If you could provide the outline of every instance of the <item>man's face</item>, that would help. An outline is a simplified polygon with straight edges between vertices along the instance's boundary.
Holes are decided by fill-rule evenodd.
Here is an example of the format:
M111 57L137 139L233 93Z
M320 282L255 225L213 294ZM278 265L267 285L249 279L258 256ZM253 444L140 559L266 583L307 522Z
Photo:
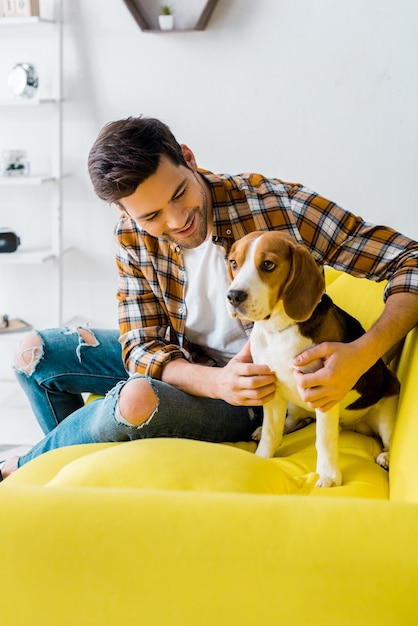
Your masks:
M197 172L193 157L190 161L190 167L176 165L168 157L162 156L157 171L139 185L134 193L120 200L120 208L126 212L141 228L154 237L163 238L174 242L186 248L194 248L201 244L206 238L208 231L208 212L211 208L209 199L210 195L203 180Z

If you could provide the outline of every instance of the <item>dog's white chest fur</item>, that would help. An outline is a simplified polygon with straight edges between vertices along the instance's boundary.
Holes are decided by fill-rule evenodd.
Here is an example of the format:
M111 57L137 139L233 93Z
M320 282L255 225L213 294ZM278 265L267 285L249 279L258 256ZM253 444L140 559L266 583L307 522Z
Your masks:
M282 396L291 402L310 410L308 406L303 403L297 390L292 361L296 355L302 352L313 345L310 339L302 336L299 331L297 324L293 324L282 330L278 331L273 322L267 321L255 322L250 339L252 358L255 363L266 364L275 372L278 382L278 390Z

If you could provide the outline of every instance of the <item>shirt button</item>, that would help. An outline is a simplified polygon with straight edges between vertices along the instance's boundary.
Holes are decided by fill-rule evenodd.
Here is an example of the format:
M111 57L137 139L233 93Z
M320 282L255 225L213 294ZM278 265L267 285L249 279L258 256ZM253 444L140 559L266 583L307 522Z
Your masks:
M183 315L184 311L184 309L185 308L181 307L178 309L178 313L181 315Z
M232 233L231 229L227 229L226 232L227 235L231 235Z

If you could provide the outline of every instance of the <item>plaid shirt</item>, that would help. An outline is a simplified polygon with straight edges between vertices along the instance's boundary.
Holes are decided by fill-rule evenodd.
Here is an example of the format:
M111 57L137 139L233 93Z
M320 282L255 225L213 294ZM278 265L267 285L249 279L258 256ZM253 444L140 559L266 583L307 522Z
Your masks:
M279 230L287 232L297 241L306 245L319 265L328 265L356 276L379 281L386 279L385 300L389 295L399 292L418 292L418 244L387 227L370 224L299 184L287 183L278 179L268 179L258 174L216 175L204 170L198 170L210 187L213 205L213 241L224 248L226 256L234 241L255 230ZM214 364L197 346L192 346L185 335L186 310L185 293L187 280L181 247L171 242L151 236L141 229L128 216L123 215L115 230L118 242L117 263L120 278L118 295L120 332L125 366L130 373L137 372L160 379L165 363L176 358L185 358L190 361Z

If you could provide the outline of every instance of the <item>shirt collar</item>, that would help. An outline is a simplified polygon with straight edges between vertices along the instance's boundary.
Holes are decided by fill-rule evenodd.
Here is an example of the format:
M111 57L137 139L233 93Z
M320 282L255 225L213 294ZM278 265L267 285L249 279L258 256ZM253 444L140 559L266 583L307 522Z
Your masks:
M233 231L228 209L228 198L226 189L222 178L207 170L198 168L198 172L206 181L210 190L212 198L213 218L213 240L216 240L220 238L233 240Z

